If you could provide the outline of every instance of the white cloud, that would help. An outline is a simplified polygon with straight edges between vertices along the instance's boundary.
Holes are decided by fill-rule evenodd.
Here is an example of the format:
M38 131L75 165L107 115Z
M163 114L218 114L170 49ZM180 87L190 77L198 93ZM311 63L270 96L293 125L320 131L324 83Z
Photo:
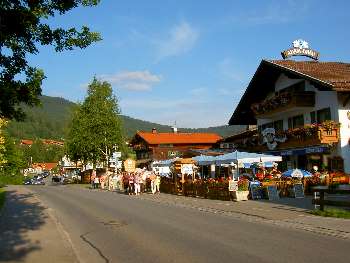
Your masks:
M176 56L183 54L187 52L193 48L199 36L199 32L195 29L187 22L182 22L171 29L168 35L165 39L158 41L154 41L158 49L158 53L157 60L160 60L167 57Z
M152 87L160 82L162 78L161 75L157 75L153 74L146 70L144 71L125 71L119 72L115 74L109 75L102 75L98 77L114 86L115 85L123 89L135 91L148 91L152 89Z

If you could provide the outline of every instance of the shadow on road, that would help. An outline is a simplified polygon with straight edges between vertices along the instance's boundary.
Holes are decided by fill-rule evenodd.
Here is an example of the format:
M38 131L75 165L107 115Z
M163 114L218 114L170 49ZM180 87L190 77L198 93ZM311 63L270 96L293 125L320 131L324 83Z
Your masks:
M0 261L21 261L28 254L34 251L41 249L40 242L39 240L30 240L27 235L30 231L39 229L45 222L44 208L37 200L33 198L33 194L29 193L17 193L19 192L9 190L6 194L6 202L0 217Z
M253 201L261 202L272 203L274 204L273 208L283 210L296 211L307 210L311 210L315 207L312 203L312 197L310 196L306 196L303 198L292 198L286 197L275 200L269 200L263 199L259 200L255 200Z

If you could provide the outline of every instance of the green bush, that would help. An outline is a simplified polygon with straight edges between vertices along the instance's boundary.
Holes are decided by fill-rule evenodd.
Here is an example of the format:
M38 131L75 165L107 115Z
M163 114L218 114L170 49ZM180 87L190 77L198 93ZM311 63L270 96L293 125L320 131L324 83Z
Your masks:
M0 187L0 211L5 201L6 193L4 189Z
M318 216L331 217L341 218L350 219L350 211L342 209L334 208L328 208L323 211L319 210L315 210L311 211L311 214L318 215Z
M19 185L23 184L25 177L21 175L0 175L0 188L1 186L10 185Z

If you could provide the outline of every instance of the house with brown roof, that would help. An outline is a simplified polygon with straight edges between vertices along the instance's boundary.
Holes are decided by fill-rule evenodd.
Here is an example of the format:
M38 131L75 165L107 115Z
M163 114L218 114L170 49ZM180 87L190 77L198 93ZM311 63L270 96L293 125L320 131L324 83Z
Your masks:
M189 133L177 132L177 128L173 128L173 132L165 133L161 133L154 129L150 132L142 131L137 132L131 140L130 145L136 153L137 161L138 164L144 163L146 164L156 160L162 160L171 159L177 157L187 157L192 149L209 149L222 138L222 137L214 133Z
M257 152L273 153L284 156L285 168L303 168L311 170L313 166L326 167L331 170L343 170L350 174L350 64L337 62L302 61L286 60L262 60L232 116L229 121L229 125L257 125L258 129L254 134L249 133L249 137L240 138L236 136L231 138L235 143L238 149L242 149Z

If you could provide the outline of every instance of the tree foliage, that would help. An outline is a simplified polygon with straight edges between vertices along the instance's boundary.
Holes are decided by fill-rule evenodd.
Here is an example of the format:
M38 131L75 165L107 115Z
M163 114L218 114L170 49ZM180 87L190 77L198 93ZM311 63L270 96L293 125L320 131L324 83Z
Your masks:
M0 3L0 101L0 117L20 120L24 118L24 113L20 106L20 102L32 106L37 105L41 102L38 97L41 95L41 84L44 77L44 71L28 65L26 54L38 54L38 49L37 45L53 45L57 52L67 50L71 50L75 47L84 48L88 46L92 43L101 39L98 33L92 32L84 25L80 31L74 28L65 29L61 28L53 28L48 25L47 19L58 14L61 15L81 5L86 6L93 6L98 4L100 0L2 0ZM25 79L21 80L23 75Z
M20 148L23 153L23 158L24 162L29 166L31 162L33 163L42 162L46 162L50 163L57 162L64 156L64 147L56 145L48 145L43 143L42 140L38 139L34 140L32 145L30 146L25 145L21 146L20 147Z
M7 163L7 160L5 155L6 149L5 145L6 141L4 132L4 128L5 128L8 122L4 119L0 118L0 168L3 164Z
M71 159L75 161L80 160L93 163L105 161L106 155L111 153L115 147L119 151L126 152L122 129L122 124L120 116L120 111L117 98L113 94L111 86L108 82L101 82L95 78L89 86L88 89L87 95L83 103L74 111L66 142L67 151Z

